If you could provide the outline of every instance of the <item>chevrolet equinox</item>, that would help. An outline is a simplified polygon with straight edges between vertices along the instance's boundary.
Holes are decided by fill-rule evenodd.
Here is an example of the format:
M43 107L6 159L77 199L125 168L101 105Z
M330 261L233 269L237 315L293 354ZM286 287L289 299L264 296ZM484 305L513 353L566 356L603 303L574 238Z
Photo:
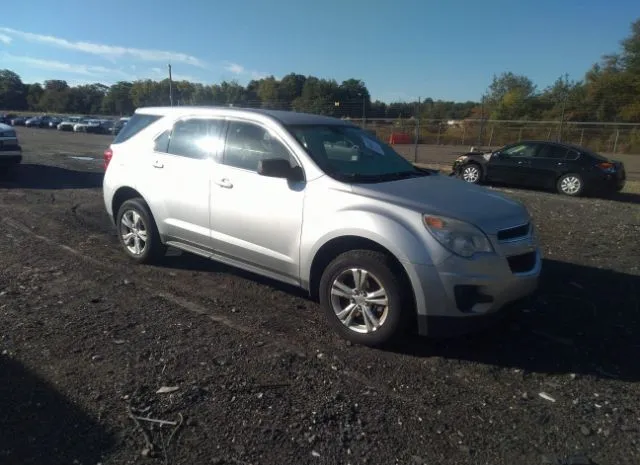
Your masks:
M493 191L414 166L374 135L347 121L329 117L293 112L217 107L139 107L104 154L105 172L103 191L106 210L113 221L125 253L139 264L163 258L168 245L305 289L319 303L329 323L340 336L356 343L373 346L384 344L413 328L421 335L438 337L465 333L487 325L529 297L537 289L542 260L531 217L523 204Z

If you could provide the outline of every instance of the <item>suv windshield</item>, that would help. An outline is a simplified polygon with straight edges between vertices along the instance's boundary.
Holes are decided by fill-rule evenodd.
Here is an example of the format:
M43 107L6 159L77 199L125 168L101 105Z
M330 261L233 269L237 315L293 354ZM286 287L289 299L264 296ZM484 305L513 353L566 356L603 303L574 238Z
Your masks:
M325 125L297 125L287 127L290 131L324 172L337 179L345 181L362 182L379 182L418 176L424 176L430 173L419 170L389 146L362 129L353 126L329 124Z

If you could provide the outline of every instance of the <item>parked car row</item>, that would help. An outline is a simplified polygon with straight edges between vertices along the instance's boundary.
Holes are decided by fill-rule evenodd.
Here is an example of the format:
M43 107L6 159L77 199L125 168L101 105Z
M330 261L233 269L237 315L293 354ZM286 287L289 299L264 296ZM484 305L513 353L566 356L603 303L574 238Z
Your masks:
M451 174L471 184L491 184L496 183L517 186L552 190L564 195L579 196L586 194L613 193L621 191L625 187L626 177L625 165L620 161L613 160L580 146L560 142L538 141L522 141L507 145L495 151L483 152L469 152L459 157L454 161Z
M54 116L50 115L28 116L20 116L13 114L9 114L0 116L0 123L15 126L23 126L33 128L41 128L56 129L62 131L84 132L100 134L110 134L117 135L129 118L125 117L117 119L94 118L86 116Z

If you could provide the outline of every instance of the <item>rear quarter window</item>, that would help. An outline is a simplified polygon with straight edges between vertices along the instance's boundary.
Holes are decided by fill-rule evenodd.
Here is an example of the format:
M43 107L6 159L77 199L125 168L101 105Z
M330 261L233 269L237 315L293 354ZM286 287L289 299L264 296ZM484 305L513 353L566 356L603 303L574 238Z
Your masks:
M580 153L574 150L570 149L567 152L566 157L564 157L568 160L574 161L579 159L580 157Z
M160 115L138 114L134 114L128 122L124 126L115 138L113 142L115 144L121 143L129 139L162 117Z

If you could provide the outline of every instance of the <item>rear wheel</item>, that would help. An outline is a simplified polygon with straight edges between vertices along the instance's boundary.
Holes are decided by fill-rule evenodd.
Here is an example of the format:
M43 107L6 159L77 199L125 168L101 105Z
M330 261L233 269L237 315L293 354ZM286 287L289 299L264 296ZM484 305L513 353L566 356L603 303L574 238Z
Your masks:
M557 188L558 192L565 195L574 196L580 196L584 190L584 186L582 178L577 174L572 173L568 173L560 177L557 182Z
M382 253L368 250L354 250L343 253L333 260L325 269L320 282L319 295L321 305L330 324L341 337L355 343L370 346L381 346L394 340L405 331L409 310L406 306L406 300L403 296L403 285L388 256Z
M478 164L474 163L470 163L465 165L461 168L461 177L464 181L469 183L476 184L480 183L482 176L482 172L481 168Z
M140 198L134 198L124 202L117 213L116 222L119 240L128 256L138 263L151 263L158 260L164 256L167 248L162 244L157 228L150 211L145 202Z

